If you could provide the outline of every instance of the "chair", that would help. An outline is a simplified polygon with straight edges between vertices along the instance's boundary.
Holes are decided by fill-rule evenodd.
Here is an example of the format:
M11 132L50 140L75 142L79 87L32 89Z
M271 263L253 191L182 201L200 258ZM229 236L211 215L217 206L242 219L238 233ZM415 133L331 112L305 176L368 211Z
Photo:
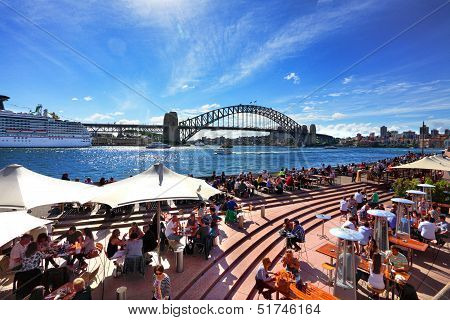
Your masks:
M308 253L308 249L306 247L306 243L305 241L300 243L300 249L299 253L302 258L303 254L304 252L306 255L306 261L309 261Z
M145 273L145 265L143 256L141 255L142 256L126 257L125 260L123 270L123 274L138 272L142 274L143 276Z
M386 289L379 289L372 287L368 282L367 284L367 288L371 293L371 297L374 299L378 300L380 294L384 294L385 290Z
M322 267L327 273L328 277L328 281L327 285L330 286L334 285L333 284L333 271L335 270L335 266L329 263L325 262L323 264L322 262Z

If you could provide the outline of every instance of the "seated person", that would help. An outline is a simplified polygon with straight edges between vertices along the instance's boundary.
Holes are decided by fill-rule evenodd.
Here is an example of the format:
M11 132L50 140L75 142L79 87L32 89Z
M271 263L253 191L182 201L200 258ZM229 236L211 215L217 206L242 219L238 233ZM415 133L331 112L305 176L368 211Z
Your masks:
M143 253L146 253L155 250L157 246L157 243L156 238L151 229L149 225L145 225L143 229L144 233L144 236L141 238L143 243Z
M381 254L377 252L373 254L372 261L369 262L369 275L368 282L373 288L381 290L385 288L384 279L384 275L385 267L382 263Z
M28 246L32 240L32 236L28 234L25 234L21 237L20 241L16 242L12 249L10 253L9 265L9 269L13 271L16 271L20 269L22 264L22 261L25 255Z
M271 284L271 281L273 284L274 278L269 275L274 273L269 271L270 266L271 264L271 260L267 257L262 260L262 264L260 265L258 269L255 277L256 285L257 290L261 293L265 299L270 299L271 301L271 295L275 290ZM264 291L262 290L267 289L269 290Z
M126 258L143 256L142 255L143 243L142 239L139 239L137 233L131 233L129 239L126 243L125 252L125 256Z
M300 225L299 220L295 220L294 223L293 229L292 229L291 233L294 237L289 238L290 245L296 249L294 250L300 251L301 247L296 243L304 243L305 241L305 233L304 228Z
M141 230L136 222L133 222L132 225L129 230L128 234L136 233L139 239L143 237L144 236L144 232Z
M363 239L359 241L360 246L363 248L364 248L364 246L368 245L370 237L371 239L373 232L373 231L370 227L370 223L367 221L365 221L363 225L358 228L358 232L362 234L363 238Z
M78 238L78 242L81 246L81 252L74 255L71 261L72 265L76 258L77 259L79 260L79 268L83 268L87 267L87 263L83 260L89 257L96 249L94 239L92 232L90 228L86 228L83 232L84 236L85 237L81 236Z
M51 250L50 244L50 240L49 236L45 233L40 233L42 234L39 234L36 241L38 245L38 250L42 252L50 252ZM58 268L59 266L55 261L52 256L48 256L50 257L45 258L45 270L49 269L48 268L49 263L51 263L52 264L54 268Z
M179 231L181 227L179 220L177 215L174 215L169 221L166 226L165 233L166 238L169 240L173 240L177 242L179 242L182 237L182 236L178 234Z
M199 223L199 227L194 237L194 241L204 243L208 238L210 234L211 230L210 226L207 223L206 219L201 219Z
M198 224L195 213L191 213L187 221L186 226L186 231L191 233L191 235L194 235L196 232L198 228Z
M437 243L441 245L445 244L445 242L444 238L447 238L448 236L448 224L446 221L446 216L444 215L440 215L439 220L439 221L437 224L438 231L436 234L436 240L439 242Z
M419 239L422 240L427 240L432 241L430 240L435 240L435 234L437 229L435 224L431 222L430 221L430 216L426 215L423 221L419 223L418 230L420 232L420 236Z
M373 238L371 238L368 243L368 244L365 248L365 254L366 258L371 259L372 259L374 254L378 252L379 252L377 244L375 239Z
M125 239L127 234L125 234L120 240L120 230L118 229L114 229L111 236L109 239L106 253L108 258L111 259L116 253L119 249L119 247L123 247L126 243Z
M392 244L391 249L392 250L387 250L385 254L384 264L391 264L395 272L396 271L403 271L407 272L409 268L408 267L408 261L406 257L401 253L399 251L398 247Z
M73 282L74 291L76 292L72 300L92 300L91 287L89 286L86 287L85 280L82 278L75 278Z
M347 221L344 222L342 226L342 228L347 228L356 231L356 220L354 216L350 216Z
M281 261L283 266L286 270L286 271L291 272L294 276L296 280L296 283L299 283L301 281L300 276L300 261L294 255L294 253L292 249L287 249Z

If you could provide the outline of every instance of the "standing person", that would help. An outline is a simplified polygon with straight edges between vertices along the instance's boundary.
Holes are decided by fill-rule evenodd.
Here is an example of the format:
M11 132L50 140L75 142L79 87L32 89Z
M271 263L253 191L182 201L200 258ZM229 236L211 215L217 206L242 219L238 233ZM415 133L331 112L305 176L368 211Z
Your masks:
M368 221L365 221L363 225L358 228L358 232L362 234L363 238L363 239L359 241L360 247L361 245L361 250L364 250L364 248L367 244L368 245L370 238L372 237L373 231L370 227L370 225Z
M347 197L344 196L342 200L340 202L340 209L341 215L347 217L347 215L349 207L349 202L347 201Z
M357 203L357 207L359 210L362 206L364 201L364 196L361 192L361 189L358 189L356 193L354 195L354 199L355 199Z
M153 286L153 296L152 300L170 300L170 296L171 284L169 276L165 273L164 272L164 268L162 265L158 265L154 267Z

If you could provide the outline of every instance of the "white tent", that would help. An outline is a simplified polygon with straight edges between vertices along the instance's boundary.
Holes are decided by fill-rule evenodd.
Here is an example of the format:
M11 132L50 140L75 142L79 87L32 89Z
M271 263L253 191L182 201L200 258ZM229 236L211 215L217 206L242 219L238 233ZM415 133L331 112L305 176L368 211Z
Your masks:
M37 218L29 214L25 211L13 211L11 212L0 212L0 247L12 240L33 229L44 226L53 222L49 220L41 219Z
M77 182L66 181L53 178L33 172L20 165L14 164L6 167L0 170L0 209L29 209L44 205L70 202L85 203L90 199L99 187Z
M91 199L92 202L107 204L113 208L136 203L151 202L167 200L205 200L221 192L212 187L203 180L194 178L176 173L167 168L162 164L155 164L147 170L137 175L114 183L108 184L100 188L99 194Z
M394 167L394 169L416 169L433 170L446 171L450 171L450 159L444 157L440 155L435 155L433 156L425 157L421 159L414 162Z

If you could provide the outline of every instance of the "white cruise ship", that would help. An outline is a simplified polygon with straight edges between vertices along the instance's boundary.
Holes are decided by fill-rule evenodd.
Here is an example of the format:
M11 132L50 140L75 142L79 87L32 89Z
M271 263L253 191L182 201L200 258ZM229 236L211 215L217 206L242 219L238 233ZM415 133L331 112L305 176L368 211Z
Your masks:
M39 104L34 113L17 113L10 111L4 110L3 101L10 99L5 96L0 96L0 147L17 148L48 147L87 147L91 146L91 138L89 133L85 127L79 122L64 121L57 119L57 116L49 117L47 110L42 110L42 106Z

